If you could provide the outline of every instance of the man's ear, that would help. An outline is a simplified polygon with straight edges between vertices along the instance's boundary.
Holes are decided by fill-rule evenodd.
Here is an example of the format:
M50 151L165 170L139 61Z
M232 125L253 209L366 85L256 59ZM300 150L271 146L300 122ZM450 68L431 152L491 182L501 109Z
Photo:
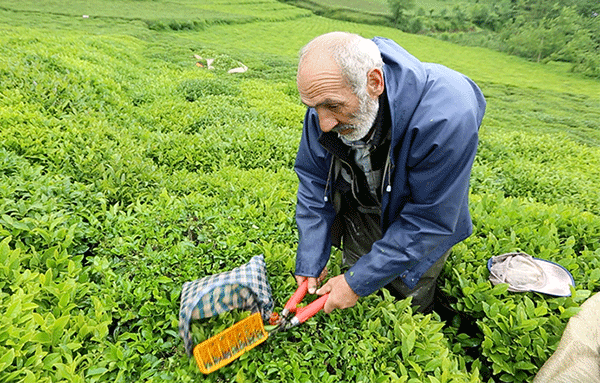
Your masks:
M384 89L384 79L382 70L378 68L372 68L367 74L367 92L373 99L377 98L383 93Z

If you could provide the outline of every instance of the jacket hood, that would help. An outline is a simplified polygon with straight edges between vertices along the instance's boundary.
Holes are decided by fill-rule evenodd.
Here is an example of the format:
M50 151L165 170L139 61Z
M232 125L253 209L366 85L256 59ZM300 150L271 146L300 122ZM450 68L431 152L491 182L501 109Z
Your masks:
M391 118L394 126L393 130L392 142L395 143L399 141L406 131L410 120L419 103L426 86L427 80L427 72L422 62L408 52L392 40L376 36L373 40L379 48L384 64L383 70L386 90L391 112Z

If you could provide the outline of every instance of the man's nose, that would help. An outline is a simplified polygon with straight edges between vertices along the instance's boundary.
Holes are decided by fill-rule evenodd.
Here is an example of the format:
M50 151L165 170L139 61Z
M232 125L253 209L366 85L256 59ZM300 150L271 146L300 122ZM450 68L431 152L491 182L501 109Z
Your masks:
M317 111L319 119L319 122L320 128L323 132L327 132L331 131L334 127L338 125L339 122L331 112L320 110L322 111Z

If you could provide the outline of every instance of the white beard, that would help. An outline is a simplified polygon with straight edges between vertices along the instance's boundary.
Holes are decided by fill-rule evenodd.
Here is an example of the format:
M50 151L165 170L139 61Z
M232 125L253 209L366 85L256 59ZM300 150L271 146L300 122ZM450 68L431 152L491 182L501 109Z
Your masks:
M372 99L368 94L364 94L360 97L359 110L357 114L353 117L349 124L341 125L336 126L333 130L338 133L338 135L344 143L348 144L362 139L369 133L377 116L379 107L379 99ZM351 128L351 132L342 135L339 132L343 131Z

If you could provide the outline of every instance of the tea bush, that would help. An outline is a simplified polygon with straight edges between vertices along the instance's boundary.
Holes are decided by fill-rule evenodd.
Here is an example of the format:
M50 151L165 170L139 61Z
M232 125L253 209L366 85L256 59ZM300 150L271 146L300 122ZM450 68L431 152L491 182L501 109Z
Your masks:
M187 101L192 102L207 96L233 96L233 100L239 93L239 89L228 80L213 78L211 79L193 79L187 80L181 83L179 88L184 95Z
M592 292L600 290L600 246L593 238L600 236L600 223L597 216L567 205L547 205L516 198L505 198L497 193L472 197L471 204L476 231L470 238L455 248L451 260L445 267L442 290L455 310L466 315L466 320L476 324L479 330L475 338L464 345L459 341L454 351L476 347L481 351L481 355L490 363L492 372L503 382L530 381L543 363L555 349L568 319L578 311L578 307ZM534 293L509 293L506 285L492 286L486 264L489 257L514 251L523 251L533 256L556 262L572 272L576 285L570 298L554 298Z
M1 187L0 192L0 239L10 238L11 244L23 250L55 248L61 251L69 252L71 259L81 262L82 258L94 244L92 239L96 234L94 226L97 222L94 217L95 212L90 202L101 196L97 194L88 186L75 182L68 177L54 174L46 174L42 167L29 165L27 161L5 149L0 149L0 161L3 165L0 174ZM50 266L43 256L35 258L42 263L34 265L42 270ZM28 265L33 268L34 263Z
M83 371L93 366L102 355L110 321L110 315L97 295L99 291L89 279L87 271L77 259L72 257L58 246L50 247L42 252L27 252L10 247L10 235L0 242L0 272L1 276L0 303L5 310L0 321L0 347L1 353L0 362L4 382L44 382L61 381L84 382Z
M501 191L505 196L529 198L548 204L558 203L574 205L596 214L600 213L600 191L595 185L600 176L600 152L597 146L591 146L572 141L567 134L532 133L524 131L497 131L487 127L478 149L478 156L473 170L472 185L475 194Z
M176 10L163 1L105 3L100 17L81 18L81 13L100 3L74 1L64 8L27 1L5 2L0 10L0 281L0 364L5 382L34 382L224 381L488 382L529 380L555 348L566 322L586 297L600 289L598 198L598 137L597 85L558 70L542 69L494 53L464 48L383 28L327 20L277 2L251 1L241 6L224 1L198 2L181 0ZM390 35L426 61L440 59L475 78L490 101L472 179L473 236L457 246L439 282L455 318L413 313L407 301L397 301L384 291L361 300L355 308L316 317L299 327L276 335L228 366L204 378L184 352L177 328L181 284L236 267L263 253L278 311L295 288L292 272L297 236L294 219L297 179L292 169L305 109L295 89L295 53L311 36L333 29L354 30L365 35ZM558 262L573 272L577 285L572 298L548 298L535 293L515 294L489 284L485 263L490 256L518 249ZM248 313L232 312L193 324L198 342L236 322ZM332 274L340 273L340 253L335 251L329 265ZM215 58L214 69L200 68L196 56ZM242 63L248 67L247 73L230 74L226 71ZM206 22L195 24L196 9L205 12ZM166 25L159 31L147 28L153 22ZM474 323L477 331L464 331Z

